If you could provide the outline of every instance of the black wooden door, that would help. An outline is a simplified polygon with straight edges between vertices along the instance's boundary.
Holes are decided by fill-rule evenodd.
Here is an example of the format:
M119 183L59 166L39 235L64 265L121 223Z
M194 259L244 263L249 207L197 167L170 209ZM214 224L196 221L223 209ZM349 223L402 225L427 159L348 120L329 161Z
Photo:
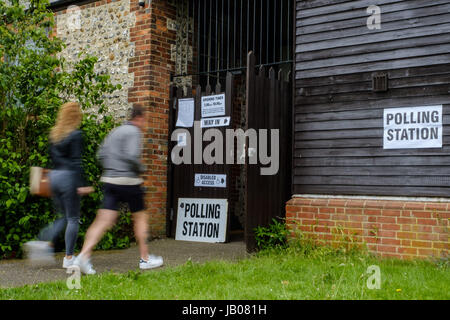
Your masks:
M188 130L191 137L191 164L184 163L175 165L172 161L171 153L173 148L177 143L176 141L171 141L171 134L177 129L176 122L178 115L178 106L177 101L186 98L193 98L195 107L194 110L194 121L201 121L201 98L204 96L215 95L225 93L225 110L226 116L232 115L233 87L233 75L229 73L226 79L225 89L223 93L220 82L217 83L214 92L209 85L202 92L202 86L197 86L194 91L190 88L171 87L170 96L171 94L169 118L168 175L167 215L166 226L166 235L170 237L175 237L177 218L178 198L229 199L230 182L227 180L225 188L213 187L196 187L194 182L195 178L195 174L219 174L230 177L230 166L223 162L223 164L207 164L202 160L202 164L195 164L195 133L194 127L182 128ZM230 126L221 126L213 129L219 130L224 138L226 135L226 130ZM201 151L202 155L196 155L203 158L203 151L210 141L202 141ZM201 128L202 136L208 128ZM229 214L228 219L227 227L229 227ZM223 145L225 156L225 142Z
M278 172L273 175L261 175L261 168L266 166L261 164L259 154L257 164L250 164L246 161L246 206L245 239L248 252L256 248L254 229L259 226L267 226L271 223L273 218L285 218L285 204L290 196L291 186L291 135L292 125L291 104L292 88L290 82L290 73L284 74L280 71L277 75L272 67L268 71L264 66L255 71L255 56L251 51L248 56L247 73L247 91L246 95L247 115L247 121L246 130L254 129L258 131L258 154L261 146L261 138L260 129L268 129L268 150L274 152L278 147L279 157L279 165ZM279 141L274 145L270 145L270 137L274 130L279 130ZM249 144L246 149L248 155Z

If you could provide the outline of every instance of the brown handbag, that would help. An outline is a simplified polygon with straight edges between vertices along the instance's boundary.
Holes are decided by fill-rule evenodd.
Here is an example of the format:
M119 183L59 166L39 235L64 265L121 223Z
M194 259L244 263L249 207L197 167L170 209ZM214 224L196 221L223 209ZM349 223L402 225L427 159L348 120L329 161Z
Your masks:
M46 169L41 167L30 167L30 194L43 197L51 197L51 192L49 176L50 169Z

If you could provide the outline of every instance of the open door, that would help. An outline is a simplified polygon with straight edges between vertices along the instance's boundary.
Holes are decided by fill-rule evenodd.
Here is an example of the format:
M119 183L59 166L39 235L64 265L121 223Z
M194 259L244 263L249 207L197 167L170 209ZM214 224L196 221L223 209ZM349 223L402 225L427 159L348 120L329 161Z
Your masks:
M291 143L292 117L292 91L290 75L290 71L286 73L280 70L277 74L273 68L267 69L263 66L255 71L255 56L251 51L248 55L246 86L246 103L247 107L246 124L246 130L255 129L258 133L258 164L251 164L247 161L245 166L246 178L246 204L245 239L247 250L252 251L256 250L256 245L254 229L259 226L267 226L271 223L273 218L285 218L285 203L290 198L291 178L291 153L292 147ZM261 129L267 129L267 140L269 156L275 161L273 152L277 152L279 156L278 163L278 171L271 175L263 175L261 169L269 165L261 163L261 151L262 133ZM276 134L278 129L279 140L271 144L271 136ZM249 149L249 143L246 143L246 154L257 151Z

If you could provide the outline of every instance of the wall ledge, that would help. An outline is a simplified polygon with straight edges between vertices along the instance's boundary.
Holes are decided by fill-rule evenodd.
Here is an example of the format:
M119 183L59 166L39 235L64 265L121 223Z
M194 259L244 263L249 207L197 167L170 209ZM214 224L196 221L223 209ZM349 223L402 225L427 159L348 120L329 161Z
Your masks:
M305 194L294 194L291 199L298 198L302 198L325 199L339 199L362 200L372 200L389 201L422 202L437 202L450 203L450 198L426 197L410 197L388 196L377 196L341 195Z

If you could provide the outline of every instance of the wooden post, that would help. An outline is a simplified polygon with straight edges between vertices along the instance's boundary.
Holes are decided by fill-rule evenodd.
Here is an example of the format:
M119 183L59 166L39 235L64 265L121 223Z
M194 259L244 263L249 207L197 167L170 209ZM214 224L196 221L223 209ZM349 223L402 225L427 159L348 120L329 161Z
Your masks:
M173 142L171 140L171 135L174 130L175 122L175 112L176 114L175 105L175 98L176 88L174 85L170 85L169 92L170 101L169 102L169 117L168 122L169 126L168 131L168 146L167 163L168 167L167 172L167 190L166 213L166 236L169 237L171 236L172 225L174 212L173 199L173 186L174 188L173 179L173 164L171 160L171 154L173 146Z
M230 116L230 120L229 125L221 128L222 133L224 138L226 138L226 130L230 125L231 127L233 110L234 90L234 77L232 73L228 72L226 77L225 92L225 115ZM224 141L224 162L223 169L227 174L227 188L228 200L230 199L231 191L232 190L231 185L231 181L230 177L232 173L232 164L226 164L227 152L230 152L230 150L227 150L225 140ZM230 207L230 202L228 202L227 223L226 242L230 242L230 226L231 222Z
M249 51L247 58L246 90L246 124L245 129L248 130L252 125L251 121L254 110L255 100L255 84L256 80L255 69L255 54L251 51ZM249 189L248 185L249 179L249 166L247 157L248 153L248 140L245 143L245 162L244 166L246 174L245 175L245 216L244 237L246 244L246 248L248 252L254 251L255 247L255 242L253 236L253 230L251 230L251 215L249 211L251 207L249 200Z

